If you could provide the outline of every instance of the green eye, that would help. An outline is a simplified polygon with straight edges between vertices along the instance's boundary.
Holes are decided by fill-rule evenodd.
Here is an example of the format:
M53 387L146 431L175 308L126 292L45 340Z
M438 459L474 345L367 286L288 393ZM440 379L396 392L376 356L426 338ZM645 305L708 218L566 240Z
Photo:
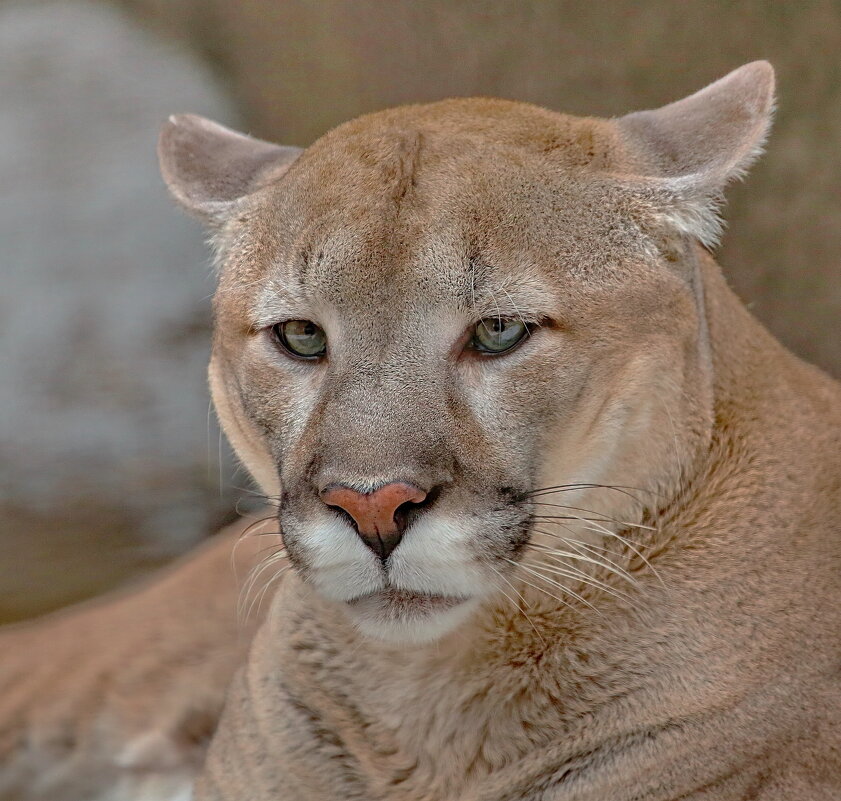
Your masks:
M323 329L310 320L289 320L275 325L272 330L276 338L283 348L292 355L299 358L314 359L324 356L326 352L327 338Z
M475 327L469 347L486 354L500 354L512 349L522 341L529 333L529 328L524 322L518 319L496 317L482 319Z

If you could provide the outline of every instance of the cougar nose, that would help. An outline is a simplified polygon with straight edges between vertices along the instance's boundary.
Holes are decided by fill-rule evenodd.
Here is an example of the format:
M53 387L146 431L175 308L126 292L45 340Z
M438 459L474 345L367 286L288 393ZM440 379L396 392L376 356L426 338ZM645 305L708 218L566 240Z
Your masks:
M421 504L427 497L427 492L414 485L404 482L391 482L369 493L361 493L343 484L331 484L321 492L321 497L325 504L342 509L355 521L358 534L365 544L384 561L397 546L407 526L406 512L413 506ZM408 504L408 508L400 509Z

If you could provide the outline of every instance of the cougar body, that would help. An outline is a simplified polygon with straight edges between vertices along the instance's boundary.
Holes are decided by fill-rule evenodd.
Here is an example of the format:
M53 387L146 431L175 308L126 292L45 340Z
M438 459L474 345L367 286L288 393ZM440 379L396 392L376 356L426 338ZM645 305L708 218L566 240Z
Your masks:
M763 147L773 107L773 71L756 61L676 104L611 120L572 118L515 102L467 99L393 109L341 125L302 153L250 140L197 117L172 118L161 139L162 170L176 198L214 230L220 274L211 383L223 424L251 473L278 502L278 518L292 571L236 680L195 796L201 801L361 799L404 801L633 801L841 798L841 388L784 350L732 295L710 253L722 228L718 216L724 185L744 172ZM485 348L491 328L513 346Z
M303 152L255 140L198 117L173 117L159 144L163 175L176 199L209 226L220 272L210 381L217 410L234 447L275 507L285 549L257 568L280 588L235 678L195 789L195 801L712 801L841 799L841 386L779 346L730 291L710 252L722 228L718 215L725 183L743 174L765 142L773 103L773 70L757 61L677 103L611 120L576 118L509 101L465 99L388 110L339 126Z

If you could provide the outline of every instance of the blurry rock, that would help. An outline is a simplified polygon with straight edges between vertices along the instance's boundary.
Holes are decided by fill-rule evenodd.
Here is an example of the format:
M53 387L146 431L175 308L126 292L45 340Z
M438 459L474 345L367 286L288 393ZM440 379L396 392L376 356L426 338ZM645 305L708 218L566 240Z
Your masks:
M216 524L231 498L221 497L218 434L208 421L206 378L213 282L200 229L174 209L160 181L154 155L159 124L172 112L190 110L236 124L235 116L216 79L193 56L159 39L111 6L89 2L26 3L0 6L0 448L0 620L18 617L110 586L139 566L154 564L186 549Z

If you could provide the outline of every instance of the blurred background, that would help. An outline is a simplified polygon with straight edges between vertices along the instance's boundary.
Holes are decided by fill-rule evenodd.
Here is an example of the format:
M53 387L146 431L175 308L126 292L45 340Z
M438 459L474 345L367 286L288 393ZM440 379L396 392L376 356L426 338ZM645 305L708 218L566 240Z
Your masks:
M284 144L306 145L332 126L364 112L400 103L479 94L526 100L570 113L609 116L678 100L750 59L768 58L779 72L779 113L766 154L745 184L731 188L727 213L730 226L719 255L729 280L758 317L793 350L841 378L841 2L837 0L699 2L550 0L236 0L0 0L0 621L18 620L96 593L172 559L230 519L248 484L221 439L209 409L205 378L213 281L200 229L171 205L158 175L154 153L158 126L172 112L192 111Z

